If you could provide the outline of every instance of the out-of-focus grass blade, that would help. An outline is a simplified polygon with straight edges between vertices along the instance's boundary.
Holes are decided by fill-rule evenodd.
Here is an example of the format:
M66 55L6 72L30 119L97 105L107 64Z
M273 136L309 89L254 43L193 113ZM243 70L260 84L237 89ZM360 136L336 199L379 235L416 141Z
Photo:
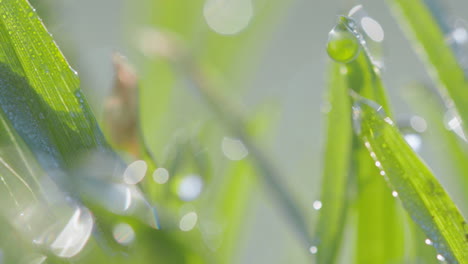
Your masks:
M324 153L324 164L322 181L321 198L322 207L320 213L316 231L316 235L317 259L317 263L335 263L338 256L344 229L349 199L348 195L350 187L349 182L352 139L351 106L348 94L347 78L344 73L346 66L333 62L330 68L329 75L329 90L328 95L329 111L327 115L327 136Z
M210 201L205 201L211 203L215 223L221 228L222 232L216 235L218 242L216 253L218 263L236 263L237 259L236 254L239 249L239 241L241 241L242 231L245 224L246 214L249 208L248 205L252 197L252 193L255 181L255 173L252 167L246 159L242 161L238 161L227 168L227 172L222 181L217 184L218 188L214 195L209 197Z
M366 147L381 175L385 177L393 191L393 196L398 196L413 219L424 231L439 253L438 259L445 260L449 263L468 263L468 245L466 240L467 228L465 220L443 188L438 182L427 167L404 140L390 118L384 112L383 108L374 102L358 97L354 103L353 108L354 127L357 134Z
M413 0L409 1L403 0L388 0L390 6L394 8L397 19L396 20L402 24L402 28L406 31L408 36L415 46L418 53L425 61L425 65L438 85L442 88L442 93L449 96L448 100L452 100L456 107L465 128L467 127L468 119L468 85L464 71L459 64L453 51L447 44L446 39L434 16L422 0Z
M455 169L457 180L462 186L465 191L468 186L468 163L466 162L468 159L468 153L465 144L460 137L448 129L444 123L444 116L447 112L440 99L424 85L413 85L406 88L404 92L414 109L420 111L427 121L429 127L432 129L434 136L444 148L443 154L447 159L451 167ZM421 102L420 98L425 98L425 100Z

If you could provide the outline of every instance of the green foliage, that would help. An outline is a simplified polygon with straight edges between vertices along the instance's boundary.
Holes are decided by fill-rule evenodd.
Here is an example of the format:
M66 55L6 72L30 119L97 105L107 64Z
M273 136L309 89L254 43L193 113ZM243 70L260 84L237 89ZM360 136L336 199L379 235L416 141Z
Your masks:
M331 59L328 72L326 135L323 159L321 198L306 207L301 205L267 146L279 111L275 104L264 104L256 111L245 110L234 98L239 97L249 79L259 51L265 44L266 35L273 27L287 1L272 2L239 0L229 8L242 11L233 17L217 1L141 1L131 7L132 11L155 10L152 16L140 19L150 26L137 34L143 39L140 75L120 56L114 56L116 73L113 94L106 101L104 118L105 138L81 90L78 75L69 65L34 10L26 0L0 0L0 234L0 263L190 263L240 263L250 211L255 209L253 201L259 189L264 188L277 208L286 228L294 235L303 254L296 259L314 259L320 264L338 263L345 252L352 252L352 261L345 259L345 263L430 263L438 261L449 263L468 263L467 228L464 217L434 174L407 142L395 122L382 80L379 25L357 6L346 16L341 16L329 34L326 50ZM455 119L468 122L468 97L465 73L429 8L421 1L388 0L399 15L397 19L407 31L443 93L444 101L454 104ZM427 119L449 150L448 156L457 174L456 180L464 190L467 185L466 145L442 123L444 109L440 104L423 104L407 96L414 107L426 113ZM413 90L417 97L432 98L433 94L419 86ZM265 7L255 20L248 16L259 6ZM309 216L312 207L319 211L318 218L313 222ZM191 88L190 92L178 88L182 79ZM220 17L229 23L212 26ZM243 34L236 38L228 36L244 29ZM373 36L363 21L375 31Z

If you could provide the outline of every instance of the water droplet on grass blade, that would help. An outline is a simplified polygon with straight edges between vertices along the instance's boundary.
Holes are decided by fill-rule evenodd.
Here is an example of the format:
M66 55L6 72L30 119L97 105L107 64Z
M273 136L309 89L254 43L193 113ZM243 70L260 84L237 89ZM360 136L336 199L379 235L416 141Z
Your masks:
M360 50L360 46L359 41L354 34L350 32L348 28L344 25L340 23L333 28L330 32L328 37L327 48L327 52L330 58L331 58L337 62L346 63L353 61L358 55Z
M445 260L445 257L440 254L439 254L436 256L437 260L438 260L442 262L446 261Z
M447 129L452 131L457 135L463 140L466 142L468 141L465 132L463 128L462 121L459 115L455 109L450 109L445 113L444 118L444 122Z
M433 245L433 242L428 238L426 239L425 240L425 244L428 245Z

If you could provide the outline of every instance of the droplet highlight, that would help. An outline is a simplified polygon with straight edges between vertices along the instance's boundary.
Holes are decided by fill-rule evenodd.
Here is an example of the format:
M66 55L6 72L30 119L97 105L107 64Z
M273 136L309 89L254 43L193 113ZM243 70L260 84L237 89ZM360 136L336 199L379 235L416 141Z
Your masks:
M125 183L133 185L139 183L145 176L147 169L147 165L145 161L141 160L138 160L133 162L125 169L123 177Z
M309 249L309 252L312 254L317 254L318 250L319 249L315 246L311 246Z
M337 62L344 63L348 63L352 61L356 58L359 53L360 49L360 45L359 41L354 34L349 31L347 27L340 22L340 23L333 28L329 33L327 45L327 52L330 58Z
M159 168L155 170L153 174L153 179L156 183L161 184L166 184L169 179L169 173L167 169L163 168Z
M52 250L57 256L62 257L69 258L74 256L80 252L84 247L88 240L91 234L94 225L94 221L92 217L91 213L88 209L83 207L78 207L75 211L73 215L54 241L50 246Z
M116 241L120 244L124 245L128 245L132 243L134 241L135 237L135 233L132 227L129 225L125 223L119 223L114 227L113 232L113 236Z
M442 261L442 262L445 261L445 257L440 254L439 254L436 256L437 260Z
M322 202L318 200L317 200L313 202L313 208L316 210L320 210L322 207Z
M247 149L241 140L227 137L224 137L221 145L224 156L233 161L236 161L244 159L248 154L248 150Z
M195 199L200 195L203 188L203 181L200 176L196 175L189 175L184 178L181 181L178 187L178 192L177 190L178 195L182 200L187 201L191 201Z
M382 42L384 39L384 33L383 29L379 23L377 21L370 17L366 16L366 17L361 18L361 26L364 31L369 37L371 39L376 42Z
M179 227L181 231L187 232L193 229L196 225L198 220L198 216L197 213L193 212L189 212L182 217L179 223Z
M207 0L204 5L203 12L204 17L207 24L212 30L220 34L227 35L232 35L237 34L244 30L249 24L253 16L253 8L251 0Z
M412 149L417 152L421 149L422 144L422 140L419 134L410 134L405 134L404 137L405 140Z

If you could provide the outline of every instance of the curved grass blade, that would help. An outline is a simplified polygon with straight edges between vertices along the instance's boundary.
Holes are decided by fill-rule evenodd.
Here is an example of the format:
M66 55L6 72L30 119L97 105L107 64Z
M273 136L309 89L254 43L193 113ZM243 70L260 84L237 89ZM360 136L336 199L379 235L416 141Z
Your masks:
M404 241L401 216L397 210L397 205L392 198L384 180L378 177L378 171L363 146L354 137L352 145L353 170L357 178L357 224L356 263L377 263L402 262L404 258ZM366 44L365 35L361 34L360 28L352 17L340 16L336 27L329 33L328 52L331 58L344 64L346 75L346 87L356 93L379 102L387 111L389 108L386 95L379 73L379 69L375 64ZM347 44L340 47L340 43Z
M344 72L346 67L337 63L332 63L329 73L329 93L328 97L330 110L327 115L327 136L324 153L324 163L321 192L321 201L324 206L320 210L319 220L316 229L316 236L317 258L317 263L335 263L338 256L344 229L348 207L349 195L349 182L352 136L351 111L351 104L348 96L346 96L348 89Z
M104 150L108 148L92 113L79 88L79 80L77 74L69 65L29 3L24 0L5 0L0 2L0 80L0 104L15 128L41 162L46 162L39 156L48 155L54 161L43 165L48 167L57 166L64 168L69 168L76 162L78 154L94 149Z
M437 259L444 259L449 263L468 263L468 254L467 231L466 223L463 217L443 188L438 182L427 167L413 151L400 134L390 118L386 115L382 107L374 102L356 96L353 108L354 129L359 137L363 142L380 173L386 179L393 191L393 197L397 195L412 218L424 231L438 252Z
M413 43L416 51L424 61L425 65L432 77L439 86L443 95L448 95L448 103L453 102L463 122L463 125L466 129L468 122L468 92L468 83L463 69L458 62L454 52L450 46L446 43L446 38L435 17L422 0L413 0L409 1L403 0L388 0L389 5L394 8L398 23L402 23L401 27L406 31L409 38Z
M0 173L4 180L0 184L12 198L17 213L22 217L12 217L25 231L36 230L29 240L49 247L59 257L70 257L78 253L85 245L94 224L94 218L86 207L81 206L81 201L87 204L102 203L119 209L118 214L130 214L139 218L153 227L157 227L153 209L136 187L128 184L112 182L117 177L122 182L124 164L108 146L84 97L80 90L78 76L68 64L32 7L24 0L1 0L0 5L0 114L1 128L0 139L1 145L0 156L4 156ZM89 161L90 153L109 158L111 162L91 168L84 161ZM80 236L67 245L63 245L70 233ZM82 243L71 251L69 246L78 240ZM84 228L75 232L67 231L67 227L77 227ZM120 210L121 208L128 209L124 201L131 201L131 210ZM1 209L3 215L8 214L8 207L4 205ZM31 194L36 193L34 198L22 189L27 189ZM53 228L49 228L48 223L54 223ZM85 221L73 224L74 220ZM116 200L110 201L109 196Z

